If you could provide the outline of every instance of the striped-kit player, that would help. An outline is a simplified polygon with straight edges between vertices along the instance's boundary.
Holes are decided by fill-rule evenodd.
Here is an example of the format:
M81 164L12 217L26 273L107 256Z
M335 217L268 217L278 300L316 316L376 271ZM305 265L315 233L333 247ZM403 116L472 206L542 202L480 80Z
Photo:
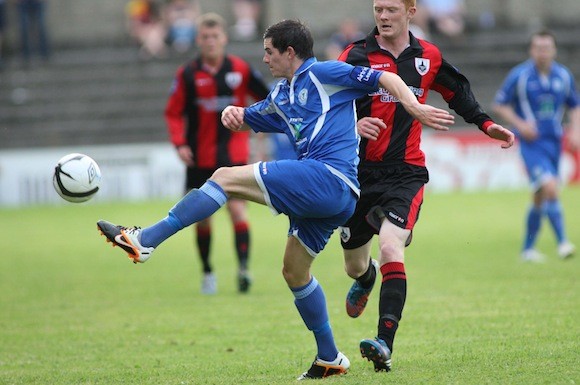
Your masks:
M225 128L220 120L221 113L227 105L246 106L251 101L264 99L269 91L261 76L243 59L225 52L227 41L226 28L223 20L220 16L211 13L201 16L196 42L199 49L199 56L178 68L165 109L165 118L171 142L177 150L179 156L186 166L186 192L199 187L220 167L248 164L250 154L250 145L249 132L233 132ZM235 237L235 246L239 264L238 287L240 292L245 292L249 289L250 281L248 266L250 234L245 201L237 199L230 199L227 206L233 225ZM210 217L195 225L197 246L199 251L204 275L201 289L204 294L214 294L217 289L216 277L210 263L211 227Z
M384 90L380 90L357 100L358 130L362 137L358 178L361 185L361 196L353 215L340 231L347 274L355 279L346 299L347 313L352 317L358 317L364 309L374 284L376 275L380 273L382 283L380 291L378 331L376 339L362 339L360 346L362 355L373 362L377 371L390 370L394 338L402 313L406 298L407 284L404 260L405 247L411 242L412 230L418 219L426 183L429 178L421 145L422 124L405 111L397 99ZM502 148L513 145L513 134L493 121L480 106L472 92L467 78L443 58L439 48L430 42L415 38L409 30L409 23L416 11L415 0L374 0L373 7L376 27L363 39L348 46L338 59L348 63L396 73L401 77L422 104L426 102L430 89L438 92L453 110L467 122L475 125L484 133L503 142ZM370 258L372 237L379 233L379 250L378 263Z

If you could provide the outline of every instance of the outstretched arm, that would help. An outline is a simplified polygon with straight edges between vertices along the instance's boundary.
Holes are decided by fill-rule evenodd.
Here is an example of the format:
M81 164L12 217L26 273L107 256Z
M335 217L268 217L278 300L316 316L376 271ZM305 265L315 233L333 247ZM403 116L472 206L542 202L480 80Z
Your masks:
M398 99L408 113L423 124L438 130L448 130L450 125L454 124L454 116L447 111L425 104L421 104L400 77L396 74L386 71L381 74L379 81L380 85L388 91L392 95Z

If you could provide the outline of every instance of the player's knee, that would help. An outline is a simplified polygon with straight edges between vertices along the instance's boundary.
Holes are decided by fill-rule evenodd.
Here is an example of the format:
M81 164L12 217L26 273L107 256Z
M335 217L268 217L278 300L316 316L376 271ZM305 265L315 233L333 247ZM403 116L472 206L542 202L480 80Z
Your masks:
M379 249L380 251L380 256L381 264L392 262L402 262L404 257L404 247L402 247L398 243L392 242L382 242Z
M229 172L227 167L223 167L219 168L211 175L210 180L211 180L219 185L223 188L227 184Z
M558 185L556 181L551 180L543 186L543 198L546 200L553 200L557 198L558 196Z
M209 180L210 180L219 185L228 196L234 192L238 189L235 172L232 167L221 167L215 171L212 175Z
M307 272L305 275L304 272L299 269L295 269L289 266L284 265L282 270L282 274L288 286L292 288L299 287L306 285L310 280L310 274Z
M357 279L365 273L368 268L368 261L369 263L368 257L361 259L357 259L351 258L345 261L345 271L349 277L353 279Z
M289 287L296 287L300 286L296 283L297 281L297 277L294 271L286 266L283 266L282 270L282 274L285 280Z

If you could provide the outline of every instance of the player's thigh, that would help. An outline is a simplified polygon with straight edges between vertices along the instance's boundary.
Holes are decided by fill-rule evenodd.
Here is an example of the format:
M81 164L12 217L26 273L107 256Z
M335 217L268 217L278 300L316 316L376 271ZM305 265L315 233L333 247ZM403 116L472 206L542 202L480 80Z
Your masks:
M225 191L229 198L250 200L261 204L265 204L264 196L256 180L254 172L254 165L245 165L241 166L223 167L216 170L210 179L221 187Z
M312 160L282 160L270 162L261 162L257 169L259 181L270 207L277 213L284 213L290 217L301 218L329 218L338 215L343 215L346 208L352 211L357 198L348 185L330 171L323 163Z
M406 242L409 237L411 230L399 227L388 220L384 218L379 233L379 258L381 265L388 262L404 262L404 251Z

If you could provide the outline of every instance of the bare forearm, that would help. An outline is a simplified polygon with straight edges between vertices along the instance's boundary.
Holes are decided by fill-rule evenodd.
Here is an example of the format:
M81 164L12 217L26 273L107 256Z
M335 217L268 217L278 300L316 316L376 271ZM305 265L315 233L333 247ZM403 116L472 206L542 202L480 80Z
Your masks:
M411 91L406 83L397 75L393 73L384 71L380 76L379 81L380 85L385 89L392 95L397 98L406 110L409 111L414 106L419 103L415 95Z

